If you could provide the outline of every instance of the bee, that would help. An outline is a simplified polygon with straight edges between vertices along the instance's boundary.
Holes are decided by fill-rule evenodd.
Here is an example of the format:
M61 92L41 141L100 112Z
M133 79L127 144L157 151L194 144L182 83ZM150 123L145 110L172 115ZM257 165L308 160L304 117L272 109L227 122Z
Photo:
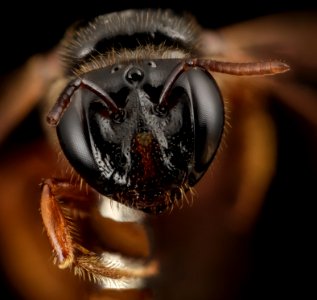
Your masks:
M47 116L48 124L56 127L58 140L67 162L61 169L71 170L68 176L44 180L42 187L41 208L44 225L60 268L75 266L75 272L86 273L97 280L104 277L113 279L146 276L153 273L152 268L134 268L126 266L121 270L103 262L99 255L74 242L72 230L57 199L71 196L72 208L76 209L77 203L85 202L88 206L93 204L97 195L100 202L107 197L131 209L152 214L160 214L185 200L186 194L202 177L215 157L224 129L225 120L224 105L220 91L210 72L219 72L237 75L260 75L281 73L288 70L288 65L278 61L255 63L237 63L214 61L200 56L199 49L199 28L192 19L177 17L169 11L129 10L98 17L91 23L68 36L61 44L61 56L65 64L64 75L60 80L67 83L63 90L53 91L59 96ZM55 84L61 86L59 79Z
M143 289L148 278L159 275L159 263L152 254L145 222L154 215L160 218L195 198L195 188L207 174L221 151L230 127L230 105L223 95L223 87L230 78L258 76L255 81L258 86L267 81L263 76L280 74L289 70L289 65L279 60L257 61L229 61L211 57L211 49L204 47L204 41L212 36L199 25L191 15L179 16L168 10L128 10L99 16L87 24L70 29L60 43L57 56L62 66L50 82L43 108L44 113L43 124L56 162L50 176L46 171L41 184L40 209L42 220L53 252L55 264L61 269L71 268L76 274L95 282L101 289ZM121 230L126 241L114 242L109 234ZM134 247L131 251L131 227L135 235Z

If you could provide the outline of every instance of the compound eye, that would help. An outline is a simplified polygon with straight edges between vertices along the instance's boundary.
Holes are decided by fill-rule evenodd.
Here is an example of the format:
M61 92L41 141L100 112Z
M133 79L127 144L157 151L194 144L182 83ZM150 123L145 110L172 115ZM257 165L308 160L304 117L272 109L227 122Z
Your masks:
M190 95L193 110L195 143L194 148L194 164L193 168L189 174L189 183L192 187L196 183L207 170L213 159L216 153L220 143L224 127L224 107L222 97L219 89L213 77L207 72L201 69L191 69L186 75L190 88L189 96Z
M79 173L91 178L98 178L98 169L91 149L89 132L82 107L82 96L79 92L74 94L74 99L60 121L57 127L57 133L60 144L65 155L72 165Z

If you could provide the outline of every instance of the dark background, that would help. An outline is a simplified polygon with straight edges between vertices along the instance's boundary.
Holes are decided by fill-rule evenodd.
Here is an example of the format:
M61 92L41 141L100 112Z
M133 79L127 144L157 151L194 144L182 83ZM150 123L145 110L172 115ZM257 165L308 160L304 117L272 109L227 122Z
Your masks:
M274 180L260 218L257 225L252 243L253 245L254 265L247 281L242 289L241 300L266 299L287 299L296 293L297 299L308 299L306 295L311 294L310 299L314 299L316 283L312 283L316 270L312 267L315 260L312 248L313 242L316 237L316 224L313 207L313 202L317 199L316 186L317 176L315 156L311 149L311 143L302 134L307 128L298 124L298 120L282 106L276 106L274 112L278 121L278 132L280 140L278 172ZM188 2L180 1L129 1L105 1L90 0L86 1L27 1L22 4L12 2L1 8L0 29L1 36L0 58L0 76L4 75L18 67L29 57L33 54L47 51L56 45L62 36L66 28L74 22L108 12L130 8L161 7L168 7L178 11L187 11L195 15L200 23L205 27L216 28L260 16L283 12L317 9L307 1L297 1L293 4L274 1L261 1L248 3L236 1L233 5L226 1L205 1L197 0ZM0 277L2 283L0 299L16 299L16 295L10 291L10 284ZM289 139L294 141L290 148ZM6 291L9 295L4 297Z
M309 0L280 2L271 0L251 2L236 1L232 3L223 0L217 1L205 1L201 0L189 1L172 0L156 1L145 0L125 1L119 0L111 1L97 0L67 1L37 1L33 0L19 3L12 1L7 1L5 7L1 7L0 29L1 37L0 58L1 56L0 71L0 75L20 64L33 53L42 52L51 48L59 41L63 34L65 29L74 22L108 12L130 8L139 8L154 7L171 8L179 12L187 11L195 15L200 23L206 27L215 28L253 18L259 16L282 12L304 10L311 10L313 7Z

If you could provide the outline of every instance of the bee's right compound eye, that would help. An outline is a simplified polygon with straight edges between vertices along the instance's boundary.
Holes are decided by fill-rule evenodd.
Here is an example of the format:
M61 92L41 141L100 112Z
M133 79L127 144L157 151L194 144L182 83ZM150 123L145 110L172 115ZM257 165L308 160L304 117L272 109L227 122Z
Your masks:
M79 91L72 96L75 98L71 103L69 108L61 119L57 127L57 133L60 144L69 161L75 169L89 178L94 178L98 172L98 168L92 151L90 140L90 134L87 129L86 120L85 122L86 117L83 113L82 106L82 101L79 101L83 94Z

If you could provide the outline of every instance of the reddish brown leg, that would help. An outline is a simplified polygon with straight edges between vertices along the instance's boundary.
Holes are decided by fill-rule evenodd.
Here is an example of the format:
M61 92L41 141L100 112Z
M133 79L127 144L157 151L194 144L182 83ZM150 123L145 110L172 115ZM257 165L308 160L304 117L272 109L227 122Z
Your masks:
M97 254L81 246L78 242L73 240L74 230L72 222L73 216L69 216L69 212L65 214L64 208L69 209L73 208L76 210L89 210L95 202L96 198L94 194L90 189L86 190L65 180L49 179L43 181L41 201L41 211L44 225L52 247L54 251L59 268L73 267L76 274L85 276L86 273L88 278L102 282L106 278L116 280L122 280L123 284L127 283L129 279L135 279L155 275L157 272L157 264L154 260L145 265L142 259L139 263L111 253L105 251L99 254ZM63 200L63 205L59 204L59 199ZM136 286L132 280L131 287ZM118 281L116 285L121 284ZM67 202L65 207L65 201Z
M56 257L59 268L65 268L70 266L74 260L74 253L76 245L73 242L70 227L63 213L57 197L66 197L71 195L73 199L81 200L85 199L92 200L86 195L83 196L84 192L79 191L73 184L65 181L57 181L52 179L48 179L44 181L42 188L41 203L41 212L45 228Z

